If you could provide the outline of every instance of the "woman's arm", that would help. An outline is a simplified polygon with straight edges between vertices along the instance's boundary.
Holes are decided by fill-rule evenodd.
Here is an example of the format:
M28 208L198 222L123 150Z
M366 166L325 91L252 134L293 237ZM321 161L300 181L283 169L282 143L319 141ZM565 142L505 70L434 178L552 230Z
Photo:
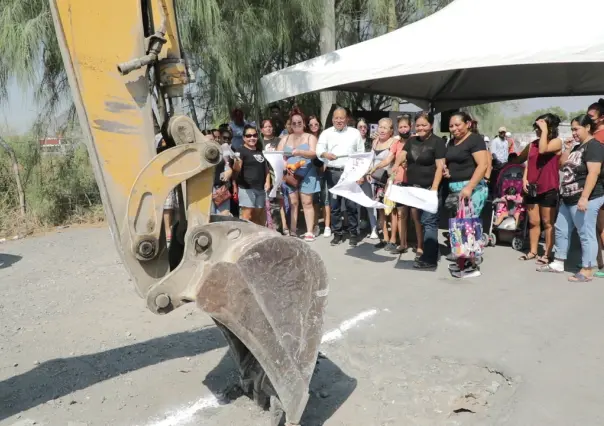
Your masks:
M443 158L444 159L439 159L435 160L436 162L436 170L431 189L433 191L437 191L439 187L443 177L443 172L445 164L445 159Z
M400 167L405 161L406 163L407 151L403 149L396 157L395 162L393 167L395 168Z
M476 187L485 176L487 170L488 164L488 151L484 150L482 151L478 151L473 153L472 155L476 163L476 167L471 179L467 186L473 191Z
M371 168L368 174L372 174L377 170L386 167L390 164L395 160L395 156L391 151L388 156L378 164Z
M488 180L490 180L493 168L492 165L493 156L488 150L487 152L487 169L485 174L485 178Z
M586 165L587 165L588 173L585 184L584 189L582 193L581 198L588 200L598 180L601 170L602 162L587 162Z
M539 154L552 153L559 153L562 149L562 140L559 138L555 138L548 142L547 139L547 135L542 133L541 137L539 141Z
M518 156L518 157L509 161L509 163L514 164L521 164L528 160L528 154L530 149L531 143L529 143Z

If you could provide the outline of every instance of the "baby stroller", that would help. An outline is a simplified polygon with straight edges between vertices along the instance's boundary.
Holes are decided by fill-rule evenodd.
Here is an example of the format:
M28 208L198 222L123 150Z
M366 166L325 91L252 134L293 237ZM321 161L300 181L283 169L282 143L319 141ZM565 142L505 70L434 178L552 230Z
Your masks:
M495 246L498 240L501 241L511 239L511 244L513 249L519 251L523 250L527 235L528 223L528 219L522 197L524 165L514 164L508 164L502 168L499 173L495 187L494 198L492 202L492 211L491 224L488 239L488 245Z

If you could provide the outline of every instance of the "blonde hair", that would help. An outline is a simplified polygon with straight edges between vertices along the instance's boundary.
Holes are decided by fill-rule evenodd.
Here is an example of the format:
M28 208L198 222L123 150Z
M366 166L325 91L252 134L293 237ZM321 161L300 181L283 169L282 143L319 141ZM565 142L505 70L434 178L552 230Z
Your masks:
M387 123L392 131L394 131L394 127L392 119L388 118L383 118L379 120L378 125L385 123Z

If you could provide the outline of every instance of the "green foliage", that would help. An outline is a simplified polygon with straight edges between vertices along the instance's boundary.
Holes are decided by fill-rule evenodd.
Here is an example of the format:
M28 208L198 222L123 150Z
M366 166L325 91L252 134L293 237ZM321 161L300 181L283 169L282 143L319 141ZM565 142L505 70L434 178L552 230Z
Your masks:
M13 147L19 164L24 188L27 211L27 218L19 218L15 213L18 209L18 198L9 158L5 152L0 152L0 211L0 235L23 231L23 227L53 226L69 222L89 221L93 215L96 220L102 219L99 214L100 196L93 174L85 146L76 140L68 140L62 152L43 152L40 148L37 137L33 135L7 138L7 142Z
M508 128L513 132L531 132L533 129L533 124L538 116L548 113L552 113L558 115L563 123L577 115L570 114L562 108L558 106L548 108L536 110L530 113L515 117L508 121Z

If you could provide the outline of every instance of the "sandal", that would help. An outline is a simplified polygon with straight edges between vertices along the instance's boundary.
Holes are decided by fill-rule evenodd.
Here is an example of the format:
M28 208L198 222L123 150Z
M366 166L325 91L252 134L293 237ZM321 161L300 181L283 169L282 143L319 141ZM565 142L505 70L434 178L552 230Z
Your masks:
M550 263L549 260L550 259L546 256L536 256L536 263L540 265L546 265Z
M592 281L593 279L592 277L588 277L583 274L579 272L579 273L576 274L568 278L568 281L571 282L578 282L583 283Z
M530 252L528 253L523 255L518 258L518 260L526 261L531 260L538 258L538 255L535 253Z
M599 278L604 278L604 272L600 270L599 270L594 273L594 277Z
M307 232L303 237L303 239L307 242L313 242L315 241L315 237L313 233L309 233Z
M536 269L537 272L543 272L558 273L562 273L564 272L562 269L562 271L552 268L550 264L546 264L541 266Z

